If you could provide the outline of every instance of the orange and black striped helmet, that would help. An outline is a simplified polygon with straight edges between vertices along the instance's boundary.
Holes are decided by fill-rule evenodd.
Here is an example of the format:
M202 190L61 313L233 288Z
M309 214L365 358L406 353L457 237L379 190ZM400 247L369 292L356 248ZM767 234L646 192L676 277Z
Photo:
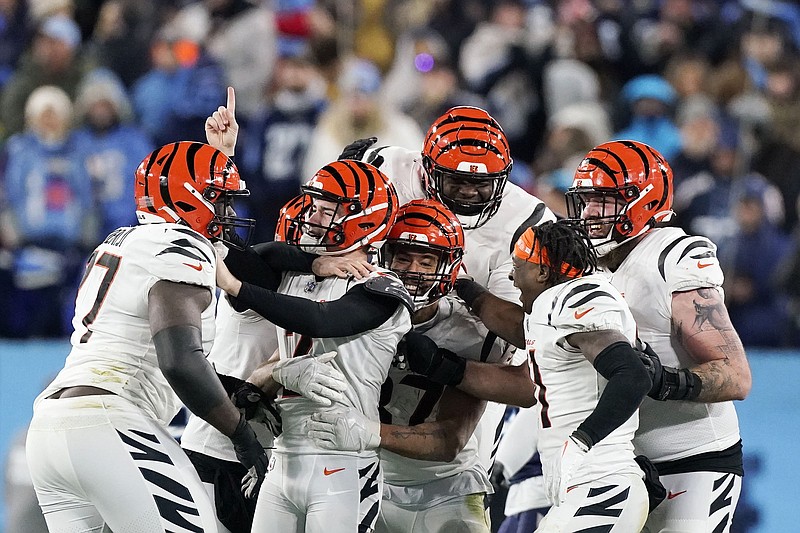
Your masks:
M422 162L426 172L425 184L428 195L437 199L461 217L462 224L468 229L481 226L495 214L500 205L502 194L512 166L512 160L507 139L502 129L495 119L482 109L468 106L457 106L447 111L432 124L427 133L422 152ZM466 193L454 192L450 189L469 187ZM488 189L483 193L479 187Z
M210 239L228 240L230 233L240 226L248 230L247 240L254 225L254 220L232 216L232 197L250 195L235 165L224 153L204 143L183 141L165 145L155 150L140 163L135 174L135 195L137 219L141 223L164 222L183 223Z
M301 189L303 193L303 202L297 218L286 217L289 224L297 224L303 231L287 233L286 242L308 248L315 253L323 255L339 255L367 245L380 246L394 221L399 207L398 198L394 188L385 175L372 165L357 160L339 160L331 163L319 170ZM332 214L323 224L314 214L320 210L319 200L330 202L325 208Z
M675 212L671 211L673 199L673 175L668 163L658 151L644 143L628 140L618 140L601 144L589 151L576 170L573 183L566 193L568 216L572 219L579 220L589 233L598 255L602 256L627 241L643 234L659 224L670 220ZM603 206L602 214L589 216L583 211L590 201L599 203Z
M448 208L435 199L418 199L401 206L394 224L387 235L385 244L380 255L380 266L393 270L403 281L418 309L436 301L450 292L456 279L463 259L465 238L460 221ZM408 252L428 254L436 258L436 264L426 271L412 270ZM424 261L433 257L420 259Z
M278 242L289 242L294 241L300 238L301 224L301 215L305 202L304 194L300 194L287 202L280 210L275 232L274 240Z

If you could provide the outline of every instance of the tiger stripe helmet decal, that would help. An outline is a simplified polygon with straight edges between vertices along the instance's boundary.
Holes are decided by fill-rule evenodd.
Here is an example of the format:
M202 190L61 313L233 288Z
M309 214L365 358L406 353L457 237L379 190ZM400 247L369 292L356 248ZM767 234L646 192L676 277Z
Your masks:
M233 197L249 195L234 163L222 152L204 143L184 141L165 145L155 150L143 159L135 173L135 198L138 223L170 222L185 224L209 239L226 240L226 233L240 227L252 230L255 221L230 215Z
M463 259L465 242L464 233L459 220L446 206L433 199L417 199L403 205L400 209L395 222L386 238L386 243L380 256L380 263L384 268L391 269L399 276L412 296L417 309L434 302L450 292L456 279ZM438 259L436 272L426 273L392 268L392 259L401 247L407 247L408 250L434 254Z
M485 224L498 210L504 188L512 166L512 161L508 141L502 129L495 119L482 109L468 106L458 106L447 111L433 123L427 132L422 151L422 161L425 171L425 186L428 196L437 199L458 215L472 218L462 219L465 229L474 228ZM491 192L487 195L469 200L448 195L445 184L450 179L491 186Z
M354 160L339 160L324 166L302 188L302 203L295 218L287 217L285 223L303 229L286 235L286 242L308 248L315 253L325 255L339 255L367 245L379 247L393 224L399 207L399 202L396 191L386 176L375 167L367 163ZM335 203L337 207L335 215L329 224L321 228L322 236L314 242L309 241L306 229L317 225L308 220L315 198Z
M572 184L566 194L568 217L581 222L590 233L590 225L609 224L611 229L605 237L591 239L599 256L604 255L626 241L641 235L661 223L669 221L672 217L673 187L672 171L665 159L657 150L643 143L629 140L618 140L601 144L589 151L577 168ZM601 216L580 220L589 199L603 200L604 204L615 205L613 212L605 213Z

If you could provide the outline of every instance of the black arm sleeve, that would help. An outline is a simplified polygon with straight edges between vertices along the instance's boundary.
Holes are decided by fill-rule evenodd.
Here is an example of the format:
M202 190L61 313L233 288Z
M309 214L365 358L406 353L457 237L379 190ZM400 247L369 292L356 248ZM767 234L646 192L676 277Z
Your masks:
M210 423L213 427L218 427L218 422L209 418L214 409L229 400L216 373L206 359L202 347L202 335L199 327L188 325L167 327L159 331L153 337L160 369L174 391L191 412Z
M594 410L578 427L591 441L590 446L600 441L625 422L635 412L650 389L651 385L649 374L633 348L627 342L619 341L607 347L595 358L594 365L599 374L609 380Z
M288 271L292 271L304 273L312 273L312 263L318 256L313 254L309 254L294 246L279 242L269 242L255 245L244 250L230 248L224 262L233 275L242 281L274 290L279 286L282 273Z
M257 312L271 322L289 331L318 338L344 337L359 334L379 326L391 317L400 303L396 298L368 292L362 285L355 286L339 299L327 302L317 302L299 297L281 294L247 283L243 283L236 300Z

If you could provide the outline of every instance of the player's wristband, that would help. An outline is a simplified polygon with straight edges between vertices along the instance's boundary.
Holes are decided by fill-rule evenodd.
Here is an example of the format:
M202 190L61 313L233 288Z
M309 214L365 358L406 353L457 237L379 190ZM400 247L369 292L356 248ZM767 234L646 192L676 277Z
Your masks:
M471 309L475 300L481 295L487 291L484 287L472 280L460 278L455 281L454 286L457 294L465 303Z

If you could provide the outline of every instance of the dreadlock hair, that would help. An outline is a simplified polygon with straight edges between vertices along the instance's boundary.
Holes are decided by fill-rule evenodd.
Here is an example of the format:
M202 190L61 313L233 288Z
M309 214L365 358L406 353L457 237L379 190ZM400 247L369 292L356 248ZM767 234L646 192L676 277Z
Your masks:
M570 265L585 275L593 273L597 267L597 257L589 236L583 226L569 220L564 219L553 222L546 222L532 228L536 239L539 243L540 248L546 249L550 263L556 268L550 268L550 286L554 286L572 278L559 270L559 265Z

